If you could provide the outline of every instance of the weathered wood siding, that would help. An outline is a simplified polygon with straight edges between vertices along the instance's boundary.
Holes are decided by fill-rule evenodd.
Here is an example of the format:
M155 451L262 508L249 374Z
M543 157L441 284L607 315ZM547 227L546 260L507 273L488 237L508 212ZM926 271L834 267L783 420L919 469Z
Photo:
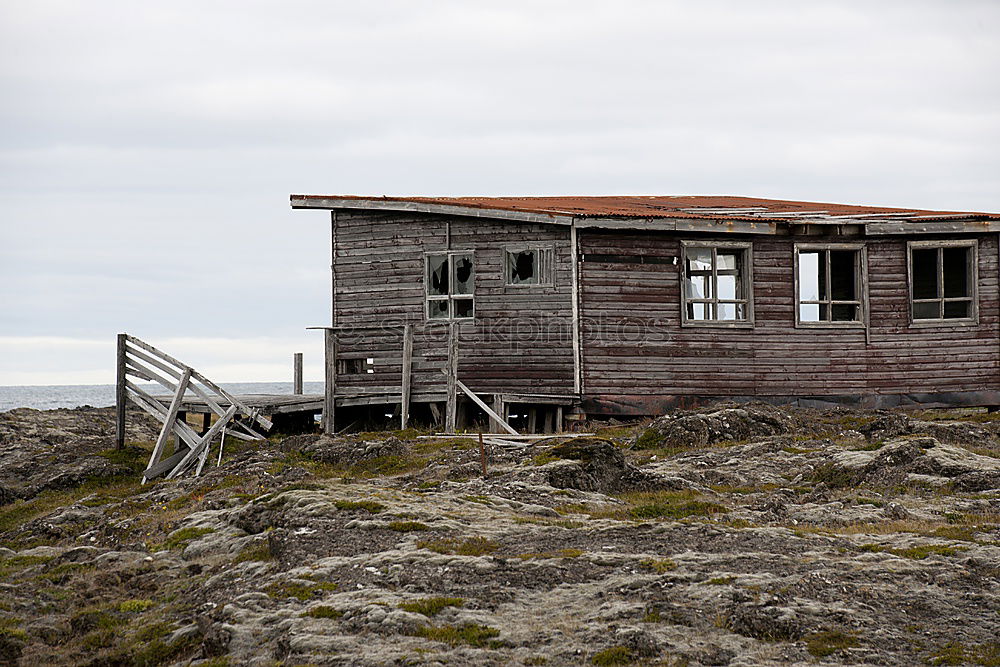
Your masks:
M910 327L905 238L867 239L871 331L869 344L864 329L796 328L792 245L797 241L815 243L818 237L744 238L753 242L754 328L680 327L680 265L603 263L587 261L580 265L581 313L583 320L583 392L590 404L641 414L643 406L657 405L656 397L717 396L868 396L876 394L916 394L998 390L1000 386L1000 353L998 319L998 249L995 235L979 236L979 324L974 326ZM583 254L680 257L680 238L670 234L644 232L630 234L586 230L579 242Z
M338 394L365 389L398 391L401 379L401 325L411 323L414 331L413 360L413 391L444 390L444 376L440 371L447 358L447 324L428 322L425 317L424 253L448 250L449 226L451 251L472 250L475 254L475 321L460 324L459 378L476 392L572 393L574 373L571 324L572 285L570 231L564 227L415 213L339 212L335 214L336 255L334 266L336 324L358 328L340 333L340 358L374 359L373 373L337 375ZM512 287L504 285L505 246L538 242L554 247L554 282L553 286Z

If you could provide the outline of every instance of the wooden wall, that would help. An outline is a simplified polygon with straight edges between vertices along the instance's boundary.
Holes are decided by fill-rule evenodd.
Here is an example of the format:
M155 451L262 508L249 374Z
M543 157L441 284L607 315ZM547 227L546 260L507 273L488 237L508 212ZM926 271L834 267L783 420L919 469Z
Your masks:
M742 237L753 242L754 328L680 327L680 266L668 263L626 264L583 262L580 267L585 409L591 412L651 414L695 396L844 397L874 406L906 401L879 396L942 394L961 392L996 392L1000 387L1000 349L998 319L998 251L996 235L979 236L979 325L912 328L909 323L905 238L867 239L871 315L870 343L864 330L795 328L793 242L817 242L817 237ZM581 253L680 257L680 240L673 235L647 232L632 234L587 230L580 235Z
M398 391L401 374L401 324L410 323L414 329L414 391L444 389L444 376L439 372L447 357L447 324L426 322L424 306L424 252L448 250L449 229L452 250L475 251L475 323L461 323L459 378L476 392L572 393L574 375L571 326L572 288L570 233L566 227L415 213L351 212L338 211L335 215L336 255L334 266L336 325L360 328L340 333L340 357L374 359L373 373L337 375L338 395L353 390L382 388ZM510 287L503 283L505 245L542 242L555 247L554 286Z

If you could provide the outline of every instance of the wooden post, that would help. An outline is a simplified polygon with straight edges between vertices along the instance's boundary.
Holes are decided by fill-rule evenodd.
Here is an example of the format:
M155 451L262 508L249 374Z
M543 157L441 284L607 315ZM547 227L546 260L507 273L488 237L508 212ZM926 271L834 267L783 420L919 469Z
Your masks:
M536 427L537 423L537 409L534 407L528 407L527 432L531 434L537 433Z
M406 429L408 425L411 396L413 333L411 324L405 324L403 334L402 361L401 394L401 428Z
M564 416L563 412L564 410L562 405L556 406L556 421L555 425L556 433L562 433L564 429Z
M505 413L505 407L502 394L494 394L493 403L493 411L506 421L507 416ZM490 424L491 432L498 433L502 427L500 423L491 417Z
M293 394L298 395L303 395L303 355L300 351L293 354Z
M484 442L483 435L480 431L478 435L479 440L479 444L481 464L482 474L484 478L487 476L487 461Z
M324 329L325 363L325 383L323 417L322 421L324 434L335 435L335 407L336 385L337 343L335 333L332 329Z
M456 429L457 407L457 390L458 354L458 328L456 323L452 322L449 326L448 340L447 379L447 395L445 432L454 433Z
M116 449L123 449L125 440L126 412L127 397L126 392L126 360L127 352L126 343L127 335L121 332L117 337L116 391Z

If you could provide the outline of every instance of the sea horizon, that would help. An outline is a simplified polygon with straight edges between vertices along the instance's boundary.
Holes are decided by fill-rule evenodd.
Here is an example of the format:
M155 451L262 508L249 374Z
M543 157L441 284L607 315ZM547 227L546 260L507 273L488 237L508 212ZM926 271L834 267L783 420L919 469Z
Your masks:
M85 407L109 407L115 404L116 384L67 384L65 385L0 385L0 413L19 408L28 408L42 410ZM293 382L249 382L219 383L221 387L234 394L291 394L293 390ZM324 390L324 382L303 382L303 392L309 394L321 394ZM167 390L160 385L152 383L140 383L140 387L147 389L154 394L167 394Z

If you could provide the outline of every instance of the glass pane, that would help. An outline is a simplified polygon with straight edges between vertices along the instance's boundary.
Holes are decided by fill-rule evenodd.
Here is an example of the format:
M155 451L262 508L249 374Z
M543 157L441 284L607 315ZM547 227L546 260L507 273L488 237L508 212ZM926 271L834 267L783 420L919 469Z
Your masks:
M829 304L819 304L819 315L820 321L829 321Z
M845 304L833 304L831 307L832 321L858 321L858 306Z
M718 303L717 308L718 310L717 319L724 321L732 321L745 319L744 314L744 308L743 304L725 303Z
M718 298L723 299L738 299L738 282L739 284L738 276L732 275L718 275Z
M732 270L737 270L740 268L740 264L739 260L742 254L742 251L722 250L717 251L717 271Z
M428 273L427 284L428 294L433 296L448 295L449 269L448 259L447 255L429 255L427 261Z
M819 279L820 253L816 252L801 252L799 255L799 280L800 300L809 301L816 301L821 300ZM800 315L800 319L806 319ZM816 312L818 315L818 308Z
M807 322L814 322L819 321L819 304L800 304L799 308L800 310L800 321Z
M971 302L962 301L960 302L945 302L944 307L944 318L962 318L971 317Z
M708 304L700 303L689 303L687 316L689 320L705 320L709 319L708 314Z
M957 297L970 296L968 281L969 267L971 260L971 248L943 248L944 297ZM946 317L948 316L946 305Z
M459 318L469 318L473 317L473 299L456 299L454 302L454 317Z
M536 261L535 251L529 250L518 252L507 252L508 284L516 285L519 284L536 284L539 282Z
M454 282L452 294L472 294L474 286L474 274L472 257L469 255L458 255L453 257L454 265Z
M710 276L690 276L686 282L686 294L687 298L711 298L710 289L711 283Z
M937 319L941 317L939 309L940 307L940 302L933 302L929 303L913 303L913 317L915 320L920 319Z
M710 271L712 267L712 251L708 248L688 248L686 252L687 262L687 267L688 271Z
M913 299L929 299L938 297L937 286L937 249L913 249L912 254ZM916 308L914 312L916 318Z
M441 299L439 300L432 300L428 301L428 315L430 319L446 319L449 317L448 308L448 299Z
M856 300L856 286L855 263L856 251L831 250L829 254L830 270L830 300ZM834 319L837 319L835 310Z

